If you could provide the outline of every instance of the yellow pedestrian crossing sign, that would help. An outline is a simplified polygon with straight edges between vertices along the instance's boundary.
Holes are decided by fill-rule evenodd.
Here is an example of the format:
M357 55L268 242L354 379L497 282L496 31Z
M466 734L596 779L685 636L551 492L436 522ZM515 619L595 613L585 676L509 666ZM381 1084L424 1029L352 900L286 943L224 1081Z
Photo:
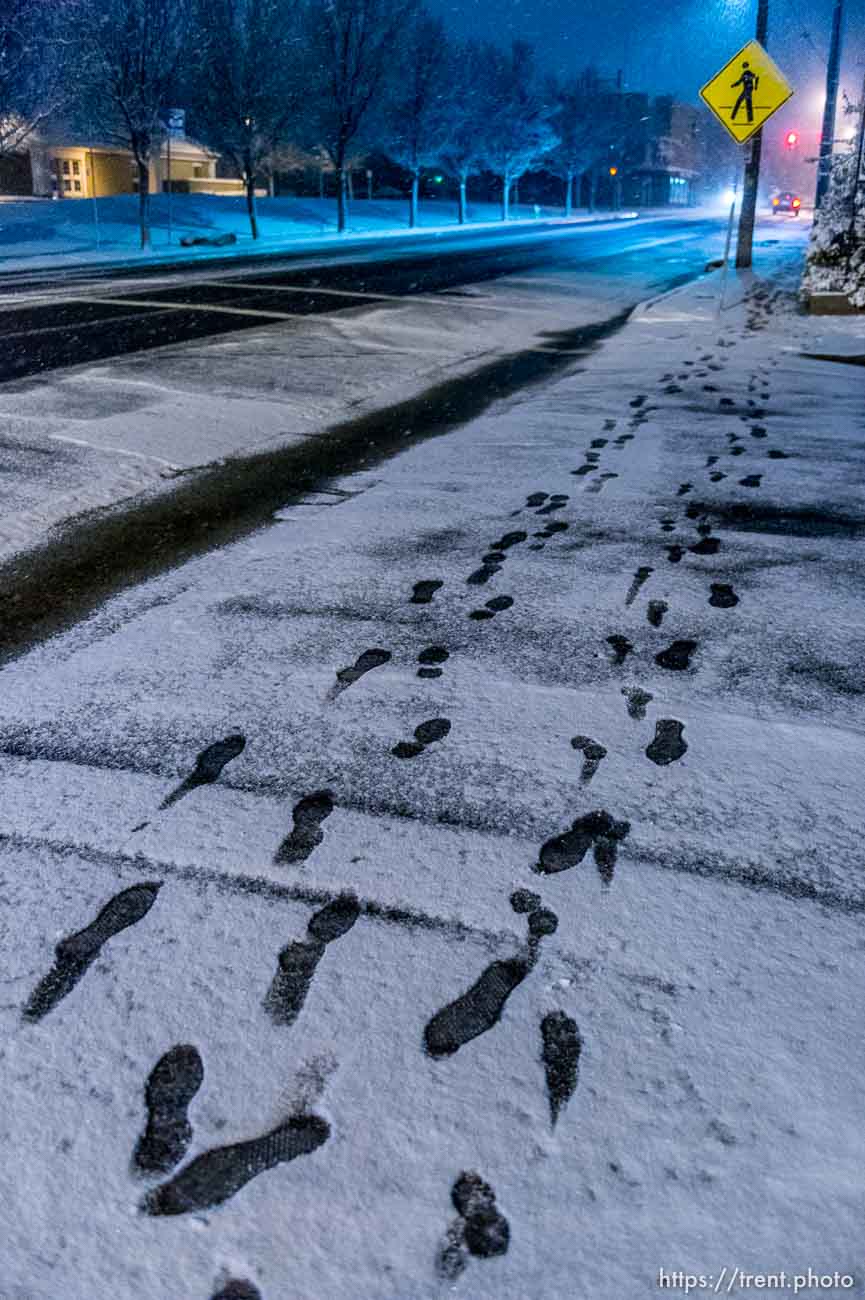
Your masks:
M700 90L701 97L738 143L745 143L794 93L793 88L759 42L751 40Z

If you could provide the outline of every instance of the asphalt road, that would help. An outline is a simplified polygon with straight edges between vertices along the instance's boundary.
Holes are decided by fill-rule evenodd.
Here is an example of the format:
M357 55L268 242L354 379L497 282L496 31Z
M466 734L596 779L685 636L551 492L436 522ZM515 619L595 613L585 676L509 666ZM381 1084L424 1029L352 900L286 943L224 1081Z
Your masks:
M282 322L290 318L350 310L421 294L459 292L459 287L538 268L571 272L577 269L626 278L639 273L644 286L647 261L662 242L666 255L650 288L658 292L701 272L706 261L706 239L717 238L721 220L691 215L642 221L595 225L522 227L506 232L471 232L443 239L424 234L393 247L347 251L344 247L311 260L308 254L259 259L169 267L129 268L60 276L50 288L43 279L6 280L1 287L14 296L0 313L0 382L137 351ZM27 301L14 302L16 293Z

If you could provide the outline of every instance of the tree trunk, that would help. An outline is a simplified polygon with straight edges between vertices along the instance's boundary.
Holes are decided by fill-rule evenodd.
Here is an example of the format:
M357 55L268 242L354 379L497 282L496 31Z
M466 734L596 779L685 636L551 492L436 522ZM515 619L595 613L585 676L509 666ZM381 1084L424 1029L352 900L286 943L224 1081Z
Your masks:
M572 207L572 186L573 176L569 171L566 176L565 185L565 203L564 214L566 218L571 217Z
M276 193L275 174L271 171L268 176L268 189L269 197L274 198Z
M577 171L574 175L572 183L573 197L573 209L578 210L582 204L582 185L583 171Z
M596 203L596 194L597 174L594 168L590 171L589 186L589 212L594 214Z
M251 232L253 239L257 240L259 236L257 217L255 187L255 178L254 174L247 172L245 179L246 200Z
M353 178L353 170L350 166L346 171L346 176L348 196L351 201L354 201Z
M510 177L506 175L502 179L502 221L508 221L510 214Z
M324 180L324 169L323 167L319 169L319 198L323 200L325 191Z
M519 177L513 181L513 201L515 205L519 205L520 200L519 197Z
M467 218L467 204L466 200L467 180L466 176L460 176L459 181L458 221L460 225L465 224Z
M410 205L409 226L413 228L417 225L418 219L419 183L419 175L415 172L412 176L410 199Z
M139 212L140 244L141 250L149 250L151 246L150 205L150 198L149 183L150 177L148 160L137 159L139 194Z
M339 162L336 167L338 214L337 228L339 233L344 233L347 222L346 181L343 162Z

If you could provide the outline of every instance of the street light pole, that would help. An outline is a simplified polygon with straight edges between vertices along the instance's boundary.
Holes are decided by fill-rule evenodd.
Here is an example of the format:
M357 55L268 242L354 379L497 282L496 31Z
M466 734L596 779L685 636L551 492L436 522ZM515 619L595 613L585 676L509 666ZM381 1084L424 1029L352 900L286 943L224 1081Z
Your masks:
M831 40L827 70L826 93L820 143L815 200L815 207L819 207L827 191L830 177L834 138L840 58L843 0L835 0L832 23Z
M749 156L745 166L742 201L739 222L736 261L736 267L740 269L749 268L752 263L752 252L761 156L762 128L751 139ZM756 39L762 46L766 46L768 27L768 0L758 0Z

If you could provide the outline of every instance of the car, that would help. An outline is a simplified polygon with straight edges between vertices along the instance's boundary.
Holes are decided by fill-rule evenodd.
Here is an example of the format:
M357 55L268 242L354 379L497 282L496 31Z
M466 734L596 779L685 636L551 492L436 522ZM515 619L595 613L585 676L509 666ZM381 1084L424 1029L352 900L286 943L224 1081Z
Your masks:
M791 193L782 193L772 198L772 210L774 215L786 212L798 217L801 207L801 199L797 196Z

